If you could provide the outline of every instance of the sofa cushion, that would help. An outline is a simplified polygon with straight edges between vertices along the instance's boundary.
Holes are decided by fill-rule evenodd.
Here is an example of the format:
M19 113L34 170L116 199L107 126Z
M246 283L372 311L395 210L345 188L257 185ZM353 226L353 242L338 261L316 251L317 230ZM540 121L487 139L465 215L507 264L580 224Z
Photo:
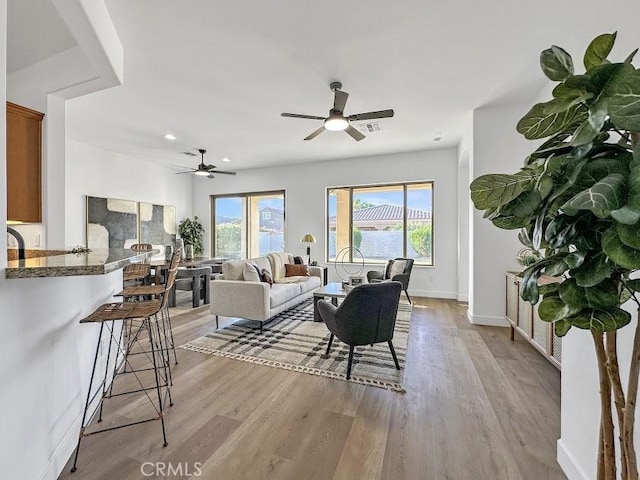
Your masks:
M300 284L276 284L274 283L270 290L270 307L273 308L278 306L292 299L301 294L301 289Z
M258 266L250 262L246 262L243 269L243 279L246 281L250 281L259 282L262 280L260 271Z
M260 269L261 270L266 269L271 277L273 277L273 273L270 262L269 261L266 257L257 257L255 258L249 260L249 261L256 264Z
M309 271L307 265L285 264L285 277L300 276L309 276Z
M407 262L404 260L393 260L393 262L389 270L389 273L387 278L392 279L397 275L404 273L404 271L406 267Z
M301 288L301 293L305 293L321 286L321 280L320 278L315 276L311 276L304 282L298 284Z
M243 271L244 271L244 267L247 262L246 260L231 260L223 263L222 267L222 271L225 280L244 280Z

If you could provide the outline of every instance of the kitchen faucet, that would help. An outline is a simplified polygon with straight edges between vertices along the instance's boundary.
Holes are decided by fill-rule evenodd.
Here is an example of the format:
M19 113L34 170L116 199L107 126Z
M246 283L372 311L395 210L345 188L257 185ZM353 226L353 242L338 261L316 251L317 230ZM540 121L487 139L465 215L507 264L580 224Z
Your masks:
M7 226L7 232L13 236L16 240L18 244L18 260L26 260L25 249L25 242L23 236L16 230L11 227Z

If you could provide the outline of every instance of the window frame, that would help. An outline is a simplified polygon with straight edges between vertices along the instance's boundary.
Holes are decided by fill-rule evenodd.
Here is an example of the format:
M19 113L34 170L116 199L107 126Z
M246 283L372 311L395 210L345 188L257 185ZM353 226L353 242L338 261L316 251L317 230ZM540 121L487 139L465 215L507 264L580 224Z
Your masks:
M408 187L415 185L430 184L431 190L431 226L432 230L431 243L431 264L414 262L413 266L435 268L435 180L421 180L419 181L397 182L354 185L334 186L326 187L325 198L325 262L328 263L336 261L330 259L329 251L330 249L330 218L329 213L330 209L329 200L331 191L341 189L348 190L349 194L349 246L351 249L346 263L355 263L353 259L353 194L354 190L370 188L402 187L403 199L403 215L402 226L403 224L402 256L407 258L408 235L407 234L408 221L407 208L407 195ZM367 264L383 265L387 260L374 261L366 260Z
M269 196L282 195L283 201L283 242L286 242L286 232L287 228L286 219L286 189L280 190L272 190L222 194L210 195L210 219L211 223L210 246L213 257L216 253L216 224L215 219L216 213L215 209L216 205L216 199L229 198L244 198L245 202L243 214L245 218L249 218L249 214L250 204L249 199L252 197ZM244 260L251 258L249 249L250 241L250 229L249 222L247 222L247 228L242 232L244 241L247 248ZM258 228L262 216L258 216ZM286 244L284 248L286 251Z

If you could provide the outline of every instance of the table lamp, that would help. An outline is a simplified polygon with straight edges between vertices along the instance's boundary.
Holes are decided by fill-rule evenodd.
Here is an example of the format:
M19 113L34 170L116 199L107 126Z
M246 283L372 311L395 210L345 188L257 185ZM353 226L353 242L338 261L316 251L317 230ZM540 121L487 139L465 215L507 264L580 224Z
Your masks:
M301 243L308 243L306 244L316 243L316 241L315 237L311 234L306 234L300 239ZM310 245L307 245L307 249L308 263L309 265L311 262L310 249Z

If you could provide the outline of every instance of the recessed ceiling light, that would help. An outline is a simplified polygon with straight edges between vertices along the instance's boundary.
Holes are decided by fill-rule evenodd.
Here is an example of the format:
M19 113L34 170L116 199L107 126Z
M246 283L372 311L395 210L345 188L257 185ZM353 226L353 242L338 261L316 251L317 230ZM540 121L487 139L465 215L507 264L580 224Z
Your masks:
M225 158L222 159L223 162L228 162L232 161L230 159L225 157Z
M164 138L168 140L172 140L170 141L176 140L176 138L173 134L169 133L165 135Z

